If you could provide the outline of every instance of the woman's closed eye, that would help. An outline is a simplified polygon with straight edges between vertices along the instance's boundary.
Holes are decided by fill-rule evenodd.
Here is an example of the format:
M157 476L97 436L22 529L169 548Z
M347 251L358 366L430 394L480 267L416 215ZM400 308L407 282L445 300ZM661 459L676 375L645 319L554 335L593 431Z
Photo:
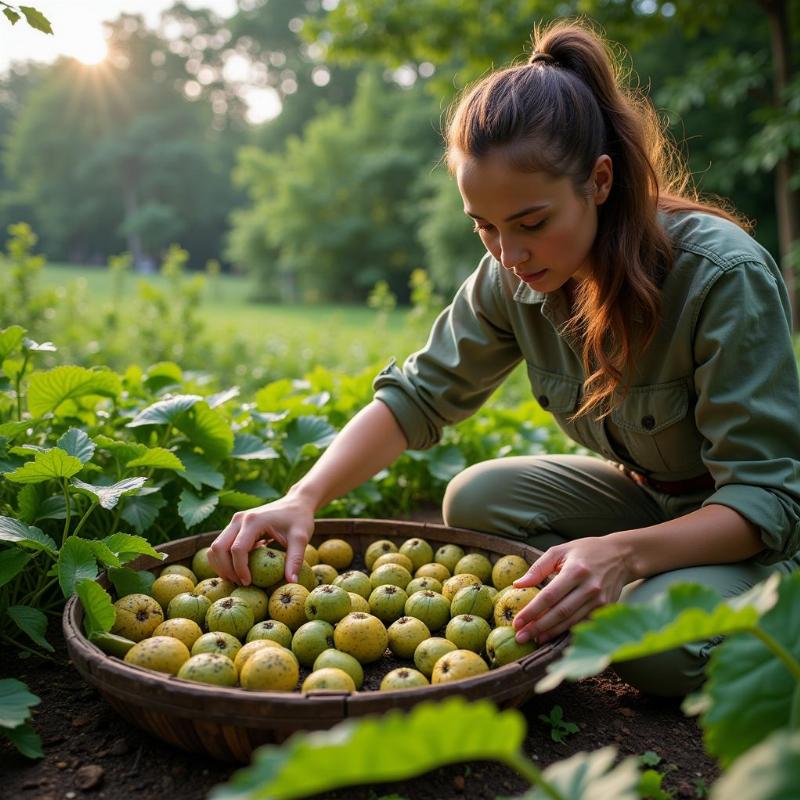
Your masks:
M530 232L541 229L547 220L543 220L533 224L528 224L520 223L520 227L524 230ZM490 224L482 224L476 221L473 227L473 232L489 231L495 227Z

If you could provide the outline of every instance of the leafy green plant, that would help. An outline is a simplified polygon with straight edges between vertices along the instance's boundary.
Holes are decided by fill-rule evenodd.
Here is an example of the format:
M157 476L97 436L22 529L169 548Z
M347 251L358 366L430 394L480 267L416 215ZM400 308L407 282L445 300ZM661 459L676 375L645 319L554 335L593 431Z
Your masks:
M40 703L40 698L30 693L25 684L18 680L11 678L0 680L0 734L8 738L23 755L32 758L44 757L40 738L33 730L29 722L32 707Z
M577 724L571 722L567 722L563 717L563 710L560 705L555 705L550 711L548 715L541 714L537 717L549 727L551 739L556 742L562 742L569 736L579 731Z

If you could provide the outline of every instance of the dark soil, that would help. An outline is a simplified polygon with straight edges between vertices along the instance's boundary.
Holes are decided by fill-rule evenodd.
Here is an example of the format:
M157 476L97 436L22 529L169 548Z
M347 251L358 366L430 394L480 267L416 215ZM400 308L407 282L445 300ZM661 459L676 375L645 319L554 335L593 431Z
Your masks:
M214 785L226 782L239 767L181 751L131 726L114 712L69 663L61 633L52 623L47 636L56 649L52 661L34 655L22 660L16 652L0 653L0 677L15 677L25 681L42 702L34 709L33 726L44 742L45 759L30 761L19 755L5 739L0 739L0 797L16 800L70 800L81 797L114 800L159 800L170 793L182 800L202 800ZM652 750L662 759L655 768L665 774L663 788L682 798L702 797L718 775L717 764L703 752L701 732L694 719L683 716L678 699L651 698L626 685L610 671L574 684L566 683L548 694L536 696L520 708L528 723L525 751L541 768L581 751L591 751L612 743L622 755L641 755ZM473 762L439 769L413 780L347 789L315 796L319 800L375 800L393 794L409 800L440 800L520 796L529 785L508 768L489 762ZM565 721L576 723L579 730L560 743L551 740L549 725L538 719L540 714L548 715L555 705L561 705Z

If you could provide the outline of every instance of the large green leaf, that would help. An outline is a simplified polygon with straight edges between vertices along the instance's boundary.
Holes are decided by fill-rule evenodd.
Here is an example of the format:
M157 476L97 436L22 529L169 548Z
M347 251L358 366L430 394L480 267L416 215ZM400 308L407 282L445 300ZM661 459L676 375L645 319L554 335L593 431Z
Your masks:
M469 703L461 697L452 697L440 703L423 702L407 714L393 709L381 717L344 721L328 731L295 734L280 747L266 746L255 752L252 766L236 773L231 783L211 791L210 800L284 800L302 797L346 786L407 779L446 764L477 760L497 760L506 762L518 756L525 734L524 716L516 710L498 712L488 700ZM445 731L455 731L458 735L444 735Z
M109 452L123 464L142 455L148 451L148 447L141 443L121 441L113 439L105 435L99 434L94 437L94 441L100 448Z
M219 501L221 506L226 507L233 508L237 510L243 510L259 506L265 502L259 497L242 492L228 490L219 493Z
M90 547L97 561L104 565L118 567L122 565L118 556L110 550L104 542L96 540L82 538L82 541L86 542Z
M168 469L182 472L186 470L178 457L172 452L164 448L158 447L149 448L142 454L125 463L126 468L141 467L152 467L162 469Z
M51 24L41 11L31 6L24 6L20 5L19 9L25 17L28 24L33 28L45 34L53 34L53 32Z
M200 395L176 395L171 397L160 400L141 410L131 422L127 423L127 427L136 427L146 425L157 425L171 423L190 408L203 399Z
M9 437L13 439L21 433L25 432L35 424L36 420L25 420L21 421L10 421L0 425L0 435Z
M158 491L145 495L136 494L127 497L121 518L130 524L138 534L143 534L152 526L160 511L166 504L166 500L160 492Z
M6 548L0 551L0 587L11 581L25 566L32 557L32 554L25 551L18 547Z
M230 388L206 397L205 400L210 408L215 408L239 396L240 390L238 386L235 386Z
M202 456L187 448L182 448L176 453L185 467L185 472L179 473L181 477L198 491L205 485L218 490L224 486L224 476L219 472Z
M36 371L31 374L28 387L28 409L33 416L41 416L48 412L56 410L61 403L68 399L74 399L88 395L100 395L117 399L121 391L121 381L117 374L105 368L86 368L73 365L65 365L44 372Z
M46 519L66 519L66 513L67 503L62 493L48 497L44 500L38 508L35 521ZM79 512L75 498L70 496L69 501L72 514Z
M0 728L14 728L24 723L30 717L30 708L41 703L40 698L30 692L25 684L14 678L0 679Z
M407 451L408 455L415 460L427 462L428 470L433 477L445 482L449 481L466 468L466 461L459 448L453 445L441 446L425 451Z
M73 593L78 582L86 578L94 580L97 575L97 566L93 550L89 544L78 537L73 536L67 538L60 551L57 567L57 574L64 597L69 598Z
M118 597L122 597L129 594L138 593L151 595L152 586L156 578L152 572L145 570L134 571L128 568L109 568L108 573L109 578L114 586Z
M200 523L211 515L219 503L219 496L216 492L203 497L198 497L185 488L181 493L180 501L178 505L178 512L183 520L188 529Z
M51 553L55 553L57 549L55 541L35 526L31 526L12 518L0 516L0 541L7 541L37 550L45 550Z
M320 449L324 449L332 442L336 435L336 430L324 417L316 416L302 416L293 420L287 425L285 438L283 443L286 454L292 463L299 461L303 447L310 444Z
M152 544L143 537L120 532L107 536L102 541L123 563L132 560L140 555L147 555L162 560L166 558L166 554L156 551Z
M19 325L13 325L0 331L0 363L4 360L15 350L19 347L27 331Z
M144 383L149 390L153 392L158 392L166 386L182 385L183 379L183 373L181 368L177 363L164 361L166 362L159 362L149 367L143 379Z
M235 436L233 449L231 456L238 459L249 460L269 460L278 458L279 454L271 447L264 442L259 437L249 434L238 434Z
M57 446L69 454L79 459L84 464L91 460L95 450L96 445L91 439L83 430L76 428L70 428L67 432L62 435L57 442Z
M17 495L18 517L20 520L28 524L32 524L36 521L39 509L45 494L42 484L25 484L20 489Z
M73 479L71 482L77 489L96 498L102 508L109 510L115 507L122 496L130 492L138 490L149 479L145 477L130 477L122 480L110 486L98 486L86 483L78 479Z
M53 448L47 451L37 453L34 460L5 475L6 479L21 483L37 483L52 479L69 478L75 475L82 469L83 465L79 459L74 456L70 455L60 448Z
M175 427L183 433L193 445L200 448L210 460L217 461L229 457L233 449L234 436L229 423L221 412L210 408L206 402L199 402L174 420Z
M29 723L25 723L10 730L2 729L4 734L14 745L21 754L29 758L43 758L44 755L41 738L37 735Z
M115 621L116 613L110 596L96 581L85 579L77 583L76 591L84 609L85 615L84 625L87 637L96 632L108 632L113 626Z
M7 609L8 615L27 636L35 643L39 646L53 653L54 649L46 639L45 635L47 627L47 616L39 609L27 606L12 606Z

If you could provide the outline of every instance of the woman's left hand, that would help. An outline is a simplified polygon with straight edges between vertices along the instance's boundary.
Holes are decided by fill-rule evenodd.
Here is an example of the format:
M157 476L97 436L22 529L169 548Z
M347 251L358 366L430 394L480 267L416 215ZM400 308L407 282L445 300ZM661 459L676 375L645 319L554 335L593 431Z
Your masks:
M617 601L625 584L635 579L629 568L629 552L615 536L582 538L551 547L530 567L527 573L512 584L515 588L531 587L539 584L552 573L556 575L529 603L518 612L513 621L517 641L527 641L535 637L540 644L552 639L589 615L592 610L600 606Z

